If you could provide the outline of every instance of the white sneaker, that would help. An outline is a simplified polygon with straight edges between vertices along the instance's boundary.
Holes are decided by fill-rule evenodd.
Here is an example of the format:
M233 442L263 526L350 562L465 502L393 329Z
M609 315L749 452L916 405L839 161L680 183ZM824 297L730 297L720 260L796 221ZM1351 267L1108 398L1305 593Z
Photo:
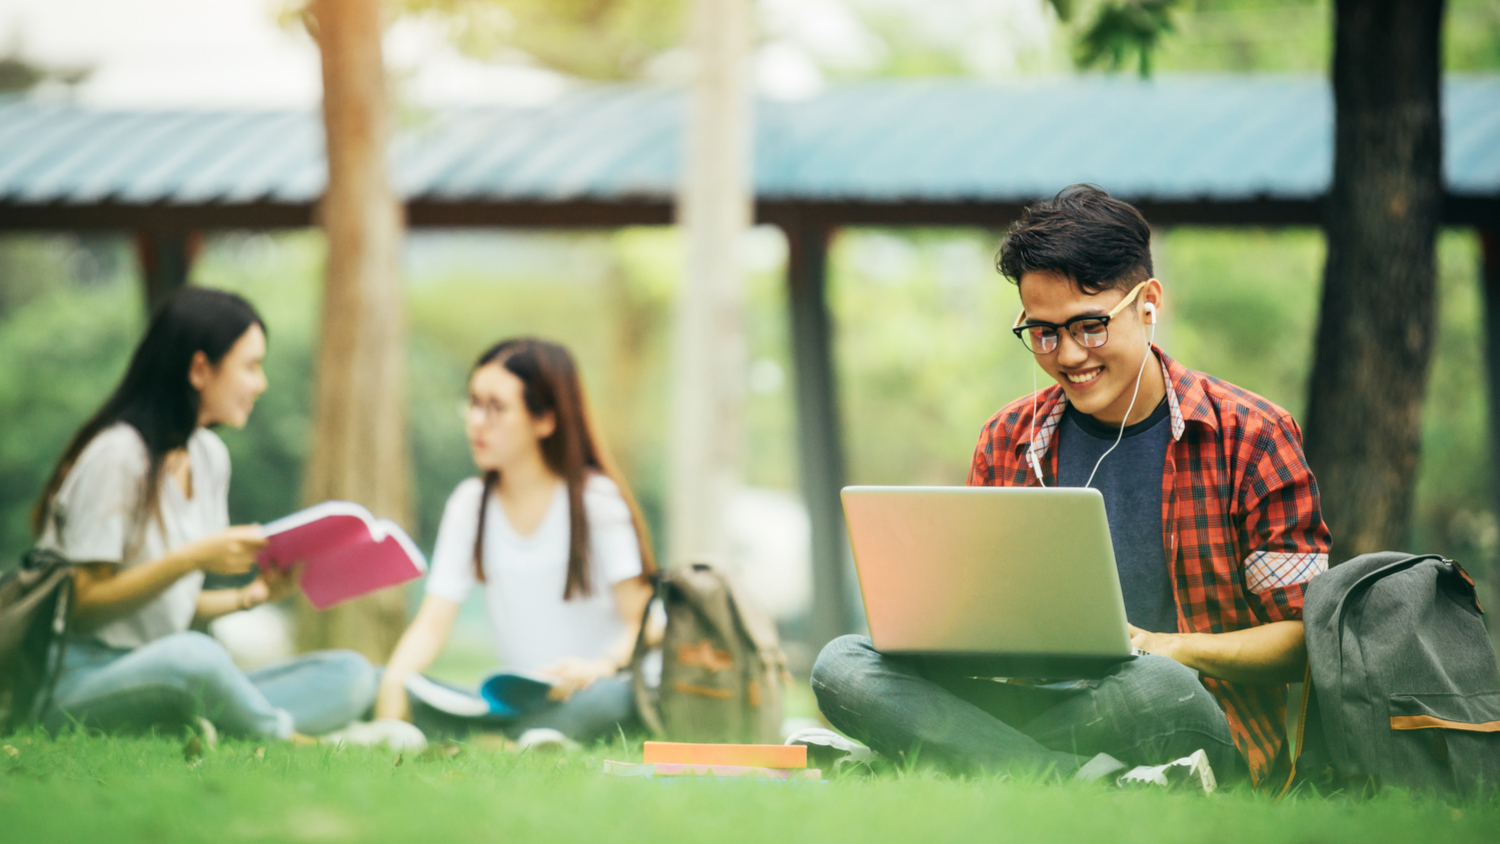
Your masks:
M1097 754L1076 771L1073 779L1082 782L1097 782L1105 777L1118 772L1126 768L1126 764L1103 752Z
M1205 751L1201 749L1188 756L1163 765L1155 766L1139 766L1120 776L1117 782L1122 787L1140 786L1181 787L1201 789L1205 793L1212 793L1216 788L1216 780Z
M204 750L213 750L217 748L218 742L218 733L213 723L207 719L200 716L194 718L194 726L201 739Z
M414 724L398 719L377 719L369 722L354 722L342 729L323 736L319 739L322 743L337 745L364 746L384 745L394 751L420 751L428 745L425 736Z
M517 739L516 744L518 751L547 752L565 752L579 749L579 745L560 731L550 728L534 728L524 731Z
M784 745L802 745L808 747L809 760L816 767L836 771L848 764L867 764L877 757L872 749L831 730L820 727L809 727L794 731L785 740Z

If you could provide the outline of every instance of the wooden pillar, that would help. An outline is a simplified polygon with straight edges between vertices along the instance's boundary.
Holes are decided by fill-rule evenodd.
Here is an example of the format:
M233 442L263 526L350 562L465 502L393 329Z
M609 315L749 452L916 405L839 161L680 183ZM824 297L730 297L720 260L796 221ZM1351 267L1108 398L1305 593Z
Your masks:
M136 233L135 242L138 260L141 267L145 302L148 316L153 315L172 293L188 282L192 264L201 242L201 233L194 231L166 231L144 230Z
M831 231L827 226L791 224L784 229L789 247L788 267L789 303L796 388L800 478L812 531L813 605L809 628L813 647L820 648L828 641L854 629L856 622L847 551L847 536L839 493L846 480L832 343L832 332L826 292L827 260Z
M376 515L412 526L404 389L405 337L399 257L404 225L402 208L393 192L387 170L390 124L381 47L383 4L360 0L312 0L309 27L319 44L324 87L323 108L327 145L328 183L320 208L328 249L317 360L313 439L304 487L308 502L339 499L362 503ZM406 623L406 605L400 590L389 590L322 612L304 609L299 618L298 644L304 648L353 647L379 663L387 658Z
M1500 512L1500 228L1488 228L1478 230L1481 247L1481 282L1483 286L1486 334L1486 369L1488 393L1488 421L1492 491L1495 509ZM1491 604L1500 608L1500 559L1490 559L1488 577L1492 591ZM1500 641L1500 625L1490 622L1492 640Z

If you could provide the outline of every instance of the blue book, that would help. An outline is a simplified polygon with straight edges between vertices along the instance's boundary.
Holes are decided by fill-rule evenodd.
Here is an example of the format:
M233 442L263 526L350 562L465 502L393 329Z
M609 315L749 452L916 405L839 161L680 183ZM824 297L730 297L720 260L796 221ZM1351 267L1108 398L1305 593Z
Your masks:
M487 677L480 686L480 696L488 704L490 713L498 717L512 719L522 717L543 707L548 703L548 696L553 688L553 682L544 676L526 672L500 672Z
M546 676L530 672L498 672L487 677L480 685L477 694L440 682L419 674L413 674L406 680L406 688L411 695L430 707L453 716L478 720L510 721L523 717L545 706L554 683Z

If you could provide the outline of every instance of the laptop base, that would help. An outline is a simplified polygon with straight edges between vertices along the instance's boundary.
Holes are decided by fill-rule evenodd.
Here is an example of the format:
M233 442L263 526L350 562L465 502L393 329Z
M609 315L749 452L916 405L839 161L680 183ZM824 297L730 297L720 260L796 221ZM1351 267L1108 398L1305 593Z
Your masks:
M1060 680L1065 679L1095 679L1108 675L1123 663L1135 659L1135 655L1113 656L1089 656L1067 655L900 651L880 651L883 655L899 659L920 661L924 667L940 673L976 677L993 677Z

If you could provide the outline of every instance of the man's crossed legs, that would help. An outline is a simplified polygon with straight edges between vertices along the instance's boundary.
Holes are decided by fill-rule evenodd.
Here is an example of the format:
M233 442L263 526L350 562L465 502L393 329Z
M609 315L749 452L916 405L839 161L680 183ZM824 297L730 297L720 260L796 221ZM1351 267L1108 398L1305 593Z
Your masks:
M942 674L916 661L880 655L866 636L844 636L826 645L812 670L811 683L822 712L835 727L894 761L918 757L961 772L1047 772L1068 777L1097 753L1105 753L1131 766L1164 764L1202 749L1221 780L1240 766L1225 714L1191 670L1168 658L1150 655L1127 661L1106 677L1033 687Z

